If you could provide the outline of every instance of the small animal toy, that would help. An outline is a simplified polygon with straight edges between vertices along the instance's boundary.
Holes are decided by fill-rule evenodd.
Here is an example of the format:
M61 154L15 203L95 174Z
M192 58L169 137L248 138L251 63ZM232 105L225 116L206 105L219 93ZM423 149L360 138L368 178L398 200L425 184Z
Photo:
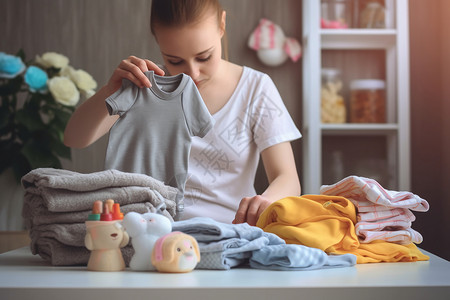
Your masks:
M94 202L92 212L85 223L86 225L86 233L84 242L87 249L91 251L90 257L88 261L88 269L95 271L121 271L125 269L125 263L120 248L125 247L129 241L129 237L120 223L123 216L120 211L120 206L118 203L114 204L114 200L109 199L104 202L99 200Z
M190 235L180 232L175 231L159 238L156 243L152 253L151 260L153 264L159 272L178 273L183 273L192 271L196 266L200 260L200 253L197 241Z
M134 212L130 212L125 215L122 223L126 231L131 238L131 242L135 252L130 261L129 265L132 270L139 271L151 271L156 269L151 262L151 255L155 244L158 238L172 231L172 225L170 220L165 216L155 213L147 213L141 214Z
M121 271L125 269L125 263L120 249L128 244L129 240L129 236L124 230L120 223L116 221L87 221L86 223L87 231L84 242L87 249L91 251L87 266L88 270L97 271Z

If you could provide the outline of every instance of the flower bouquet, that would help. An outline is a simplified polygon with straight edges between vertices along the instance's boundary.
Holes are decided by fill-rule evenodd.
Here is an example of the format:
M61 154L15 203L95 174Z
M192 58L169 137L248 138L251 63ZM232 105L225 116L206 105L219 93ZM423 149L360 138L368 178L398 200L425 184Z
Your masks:
M71 159L71 152L63 143L63 138L65 127L81 96L87 98L93 94L97 84L90 74L82 70L77 70L70 66L68 58L58 53L48 52L26 63L25 53L21 50L15 56L0 52L0 174L11 167L17 180L33 169L43 167L61 168L61 158Z

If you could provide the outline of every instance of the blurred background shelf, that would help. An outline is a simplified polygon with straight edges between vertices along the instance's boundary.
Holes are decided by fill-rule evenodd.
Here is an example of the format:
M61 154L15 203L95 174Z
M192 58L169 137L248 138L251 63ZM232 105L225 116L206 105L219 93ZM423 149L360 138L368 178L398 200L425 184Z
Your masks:
M386 16L390 15L389 26L386 18L386 28L356 28L361 24L344 18L344 24L349 29L335 29L321 28L321 24L325 24L331 20L321 15L322 3L334 4L332 0L313 1L303 0L302 4L303 38L303 135L303 169L302 184L304 193L319 193L320 185L333 183L345 176L354 175L369 177L379 180L384 187L393 190L410 190L411 179L410 144L410 109L408 0L384 0ZM356 79L377 79L385 82L385 97L386 123L350 123L350 83ZM341 124L322 123L321 118L321 71L324 67L340 70L342 87L340 92L347 110L347 123ZM342 3L357 3L357 1L338 1Z

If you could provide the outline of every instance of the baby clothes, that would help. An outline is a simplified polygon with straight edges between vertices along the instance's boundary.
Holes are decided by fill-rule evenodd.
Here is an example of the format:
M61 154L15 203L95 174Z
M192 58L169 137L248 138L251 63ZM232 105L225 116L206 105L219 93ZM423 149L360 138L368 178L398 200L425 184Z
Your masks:
M186 183L184 219L200 216L209 216L218 221L228 223L232 222L239 204L242 198L256 195L254 180L261 153L264 149L283 142L287 142L300 138L301 134L296 127L276 87L269 76L245 66L240 80L233 94L229 100L219 111L214 114L215 124L209 133L203 138L193 137L189 162L189 176Z
M416 219L410 210L421 211L423 212L429 210L429 205L427 201L412 193L408 192L397 192L384 189L379 183L372 179L355 176L349 176L333 185L325 185L321 187L321 194L341 196L348 198L357 208L357 213L358 221L355 226L355 230L362 243L368 243L375 240L383 240L402 244L415 243L421 243L423 239L420 233L411 228L411 223Z
M187 220L173 222L172 231L181 231L194 237L197 241L199 245L201 255L201 259L196 268L205 269L221 269L226 270L244 263L249 259L252 251L260 249L265 246L271 244L282 244L285 242L275 235L270 233L266 233L258 227L251 226L246 223L238 224L225 224L206 217L197 217Z
M218 222L210 218L202 217L198 217L188 220L173 222L173 231L180 231L193 236L198 242L201 255L201 259L196 268L201 269L219 269L226 270L249 262L251 267L263 269L284 270L301 270L316 269L326 267L342 267L351 266L356 263L356 257L350 254L343 256L334 256L330 257L321 250L297 245L286 245L284 241L274 234L266 232L257 227L248 225L247 223L237 224L229 224Z
M411 214L403 214L378 220L368 221L358 221L355 226L356 233L359 237L361 242L366 243L376 240L383 240L391 242L396 242L402 244L407 244L413 242L418 244L423 241L422 235L418 232L411 228L412 221L416 218Z
M378 240L367 243L361 243L356 233L355 227L356 219L356 212L355 207L350 200L339 196L315 195L304 195L299 197L289 197L281 199L271 204L261 215L257 222L257 226L268 232L274 233L283 239L289 244L298 244L320 249L329 254L344 254L348 253L356 255L358 263L429 260L428 256L422 254L416 246L412 243L404 245Z
M395 208L407 208L412 210L425 212L429 209L429 205L427 201L410 192L394 191L386 190L375 180L363 177L355 176L349 176L332 185L323 185L320 189L320 194L327 195L332 195L346 197L357 205L359 211L376 211L379 209L383 210ZM363 204L360 208L359 202Z
M184 208L180 201L184 192L188 169L188 160L192 136L203 137L211 128L214 122L207 109L192 79L185 74L164 77L155 75L153 71L144 72L152 84L152 88L140 88L125 78L122 82L122 87L106 100L108 110L111 115L119 115L120 117L110 130L105 162L105 169L115 169L127 172L146 174L179 189L177 213L181 212Z
M280 245L269 245L259 250L253 252L250 261L250 266L254 268L276 270L291 271L298 270L311 270L325 268L341 267L352 266L356 264L356 256L351 254L337 255L328 255L322 250L301 245L289 244L284 244Z

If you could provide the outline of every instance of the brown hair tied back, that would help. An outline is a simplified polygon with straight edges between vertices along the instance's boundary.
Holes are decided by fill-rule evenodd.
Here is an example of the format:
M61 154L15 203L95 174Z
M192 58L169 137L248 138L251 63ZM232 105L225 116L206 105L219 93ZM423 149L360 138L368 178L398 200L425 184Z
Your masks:
M169 27L178 27L196 23L196 22L200 21L204 14L210 11L216 13L218 26L220 27L221 25L222 14L224 10L218 0L153 0L151 5L150 24L150 28L153 35L156 36L155 32L158 26ZM227 50L227 45L226 32L224 35L224 50L225 58L228 59Z

